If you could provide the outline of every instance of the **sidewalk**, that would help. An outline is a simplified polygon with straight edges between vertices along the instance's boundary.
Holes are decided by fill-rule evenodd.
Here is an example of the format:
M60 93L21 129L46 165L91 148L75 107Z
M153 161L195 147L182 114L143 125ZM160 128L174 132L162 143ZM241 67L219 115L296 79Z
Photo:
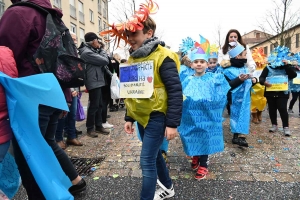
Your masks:
M279 197L290 199L299 199L300 157L300 137L298 131L300 127L300 119L297 112L290 116L290 128L292 132L292 137L287 137L283 136L282 132L273 133L269 133L270 121L266 110L263 115L263 121L259 125L251 124L251 134L246 137L249 144L249 148L240 148L230 143L232 138L229 127L229 119L226 113L224 125L225 152L209 156L209 173L206 180L197 181L193 179L194 173L190 167L190 159L187 158L183 151L180 136L170 141L168 155L169 162L167 164L170 170L170 174L180 195L176 196L177 199L267 199ZM83 131L83 135L79 138L85 145L81 147L70 146L66 149L66 153L71 157L90 158L105 157L104 161L99 164L96 169L90 176L86 178L90 184L89 192L80 195L75 199L138 199L139 195L140 183L142 175L139 166L139 157L142 143L138 139L136 134L130 135L126 134L123 130L125 109L121 109L117 112L111 112L108 122L114 125L114 128L108 136L99 134L98 138L91 138L86 135L85 121L77 123L78 129ZM88 95L84 93L82 99L82 103L86 109ZM193 188L201 190L206 187L204 192L198 191L192 191ZM201 195L207 192L204 198L198 198L197 194ZM281 127L281 120L278 118L279 127ZM294 111L299 108L295 106ZM19 196L14 199L21 199ZM212 190L215 186L216 191ZM262 198L264 194L266 198Z

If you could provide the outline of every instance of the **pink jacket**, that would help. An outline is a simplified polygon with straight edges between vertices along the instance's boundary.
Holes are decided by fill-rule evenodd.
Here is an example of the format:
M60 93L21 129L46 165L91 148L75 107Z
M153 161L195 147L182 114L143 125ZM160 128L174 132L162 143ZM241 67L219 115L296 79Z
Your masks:
M0 144L4 143L12 139L13 134L11 129L9 120L8 119L8 113L4 88L0 85ZM15 60L14 61L14 56L12 51L8 48L3 46L0 46L0 71L6 74L11 77L15 78L18 77L18 73Z

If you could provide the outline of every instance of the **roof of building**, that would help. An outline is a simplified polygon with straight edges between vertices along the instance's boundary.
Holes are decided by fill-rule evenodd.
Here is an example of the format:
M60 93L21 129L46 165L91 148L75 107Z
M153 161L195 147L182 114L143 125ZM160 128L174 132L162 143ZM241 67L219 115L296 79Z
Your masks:
M276 34L278 35L274 35L274 36L267 39L257 44L252 46L251 48L254 48L267 41L269 41L275 38L281 34ZM300 23L296 25L283 32L284 33L288 32L298 27L300 27Z

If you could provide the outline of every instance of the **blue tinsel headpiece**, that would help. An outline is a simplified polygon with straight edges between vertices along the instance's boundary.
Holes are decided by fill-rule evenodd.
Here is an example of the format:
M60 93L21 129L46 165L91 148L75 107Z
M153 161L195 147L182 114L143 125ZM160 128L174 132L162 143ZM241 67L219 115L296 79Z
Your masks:
M190 37L186 37L188 38L182 39L182 44L180 44L179 48L179 52L180 51L182 52L182 56L186 55L190 49L194 47L195 41Z
M285 65L282 61L283 60L293 60L293 57L292 57L288 47L282 46L277 46L271 53L268 58L268 63L274 68Z

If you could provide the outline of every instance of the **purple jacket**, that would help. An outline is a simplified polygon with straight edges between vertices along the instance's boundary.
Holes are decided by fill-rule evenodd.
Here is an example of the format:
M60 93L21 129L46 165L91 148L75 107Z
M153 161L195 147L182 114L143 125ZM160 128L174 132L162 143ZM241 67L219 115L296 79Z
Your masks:
M45 33L46 25L46 15L33 8L24 6L17 6L6 10L2 17L0 21L0 46L7 46L13 51L17 66L19 77L29 76L37 73L28 59L30 57L35 53ZM57 12L58 16L62 17L62 13L60 10L52 8L50 0L28 0L28 1L39 5L44 8ZM66 91L69 89L63 89L67 101L70 102L71 101L70 92ZM22 1L20 0L12 0L12 3Z

